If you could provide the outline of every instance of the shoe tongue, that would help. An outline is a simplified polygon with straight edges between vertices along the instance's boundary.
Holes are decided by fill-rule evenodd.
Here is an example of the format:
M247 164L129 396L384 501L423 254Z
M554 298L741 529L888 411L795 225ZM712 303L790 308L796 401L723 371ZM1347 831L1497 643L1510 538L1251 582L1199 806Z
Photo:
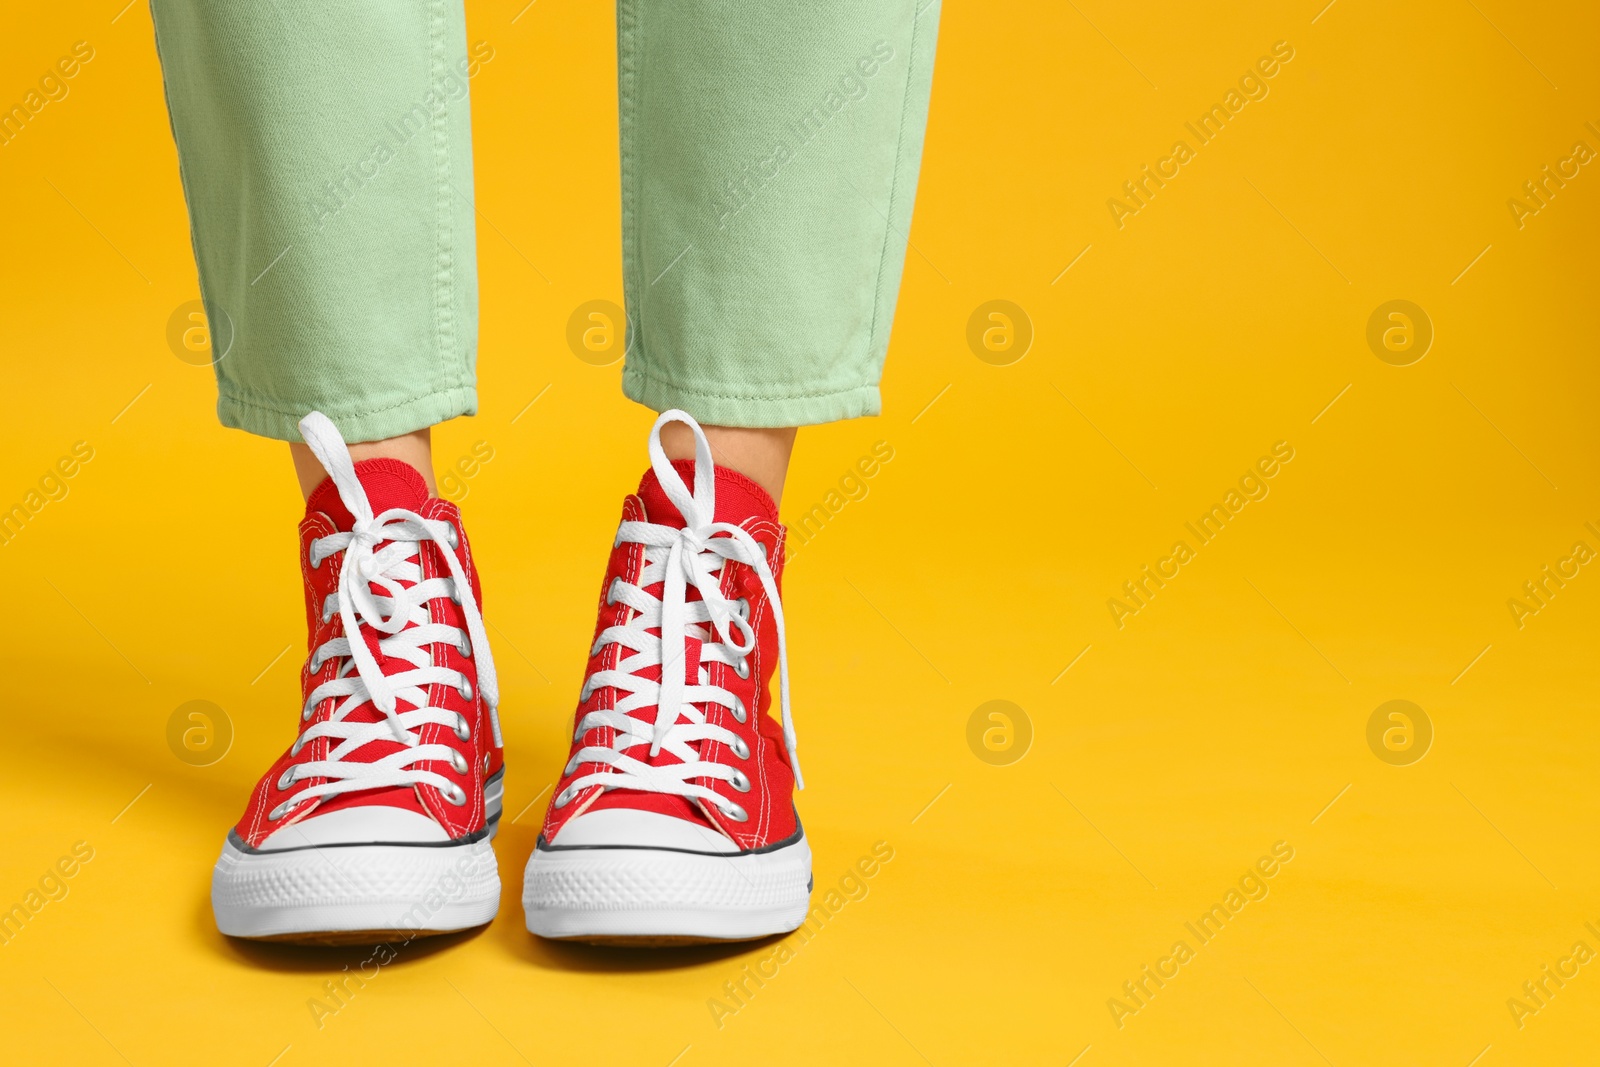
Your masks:
M737 471L721 466L714 466L714 481L716 501L714 521L737 525L754 516L774 522L778 520L777 509L768 493L752 480ZM656 471L652 468L643 476L638 493L644 505L648 522L682 528L686 523L658 480ZM695 460L673 460L672 466L692 494L694 485Z
M358 461L353 466L375 516L394 507L420 512L430 497L426 485L417 469L400 460L384 457ZM325 812L367 803L383 803L422 811L410 787L385 790L363 790L328 799L318 809ZM331 478L325 478L313 492L307 501L307 514L322 513L329 517L340 531L349 532L354 520ZM411 669L410 662L385 656L379 646L381 634L362 625L361 637L385 674ZM368 742L348 758L353 762L373 762L400 750L400 743L386 738ZM345 720L354 723L380 722L385 716L368 701L351 712ZM411 709L411 703L401 699L398 710ZM383 590L375 585L372 592L385 596Z
M403 461L385 457L364 460L354 463L354 470L364 489L374 516L396 507L418 512L429 498L426 484L418 471ZM307 504L307 514L321 512L330 517L341 531L349 531L354 520L340 496L337 487L331 478L325 478L312 493Z
M753 517L777 522L777 509L768 493L744 474L717 465L714 469L715 505L714 521L738 525ZM711 825L697 804L683 797L622 789L605 791L593 804L593 808L635 808L678 817L702 826ZM638 493L644 506L647 520L652 523L681 528L686 523L660 483L653 467L643 476ZM673 461L672 466L692 494L694 485L695 461L686 459ZM688 650L691 660L686 668L691 679L698 673L695 661L699 643L690 640ZM690 589L689 599L698 599L698 592Z

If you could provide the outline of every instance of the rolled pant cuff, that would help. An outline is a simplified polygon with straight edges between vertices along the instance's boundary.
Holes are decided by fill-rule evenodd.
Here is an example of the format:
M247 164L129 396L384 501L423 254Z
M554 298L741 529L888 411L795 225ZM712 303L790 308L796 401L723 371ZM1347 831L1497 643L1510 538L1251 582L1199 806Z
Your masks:
M356 410L323 401L307 400L303 406L286 405L280 402L271 407L222 393L218 402L218 416L223 425L273 439L295 442L303 440L298 428L299 420L312 410L319 410L333 421L345 440L352 443L383 440L413 432L461 415L477 414L477 394L474 386L459 386L434 391L379 410Z
M881 413L881 397L877 385L864 385L819 393L787 396L740 395L727 388L695 388L666 382L630 365L624 368L622 388L626 397L659 412L675 408L686 411L702 424L749 428L768 428L813 425Z

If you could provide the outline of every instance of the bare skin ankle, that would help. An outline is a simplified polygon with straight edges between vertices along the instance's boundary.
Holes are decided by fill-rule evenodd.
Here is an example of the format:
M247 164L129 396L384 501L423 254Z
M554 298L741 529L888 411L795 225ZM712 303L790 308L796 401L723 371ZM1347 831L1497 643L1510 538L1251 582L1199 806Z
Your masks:
M416 469L423 478L430 496L438 496L433 470L430 427L412 433L379 441L355 443L348 446L353 461L384 457L401 460ZM326 478L326 472L306 444L292 441L290 447L295 470L303 496L308 499L311 494Z
M715 464L740 472L754 481L769 493L775 504L781 503L782 492L798 428L751 428L703 426ZM661 431L662 446L670 460L693 459L695 454L694 437L688 426L681 423L668 423Z

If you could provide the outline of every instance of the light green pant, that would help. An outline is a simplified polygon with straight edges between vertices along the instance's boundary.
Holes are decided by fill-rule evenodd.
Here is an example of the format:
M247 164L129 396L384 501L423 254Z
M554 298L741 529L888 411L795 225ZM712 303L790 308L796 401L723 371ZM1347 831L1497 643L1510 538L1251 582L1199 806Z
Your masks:
M203 295L211 311L223 424L295 441L297 420L313 408L329 415L349 441L382 439L475 411L477 294L468 80L494 61L492 43L467 44L461 0L152 0ZM630 334L622 385L627 396L656 409L679 407L712 425L789 426L872 414L903 263L922 145L938 15L937 0L618 0L624 277Z

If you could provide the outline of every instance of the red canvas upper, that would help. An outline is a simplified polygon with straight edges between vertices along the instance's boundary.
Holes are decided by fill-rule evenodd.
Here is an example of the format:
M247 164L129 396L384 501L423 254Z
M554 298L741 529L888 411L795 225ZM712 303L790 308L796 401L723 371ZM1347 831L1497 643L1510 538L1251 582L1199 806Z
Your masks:
M732 691L752 711L742 725L727 708L713 702L695 705L713 723L736 733L750 749L749 759L740 761L727 745L706 739L695 743L699 757L739 768L753 784L749 793L738 792L726 780L700 780L749 813L746 822L734 822L713 804L669 794L589 785L559 808L553 801L569 783L604 768L593 762L580 764L558 782L542 831L544 840L558 844L561 828L579 813L611 807L630 807L673 815L715 828L744 849L758 848L793 836L798 829L792 802L794 780L780 725L769 712L773 703L770 685L779 660L777 629L761 580L752 567L729 560L722 568L720 590L729 600L748 599L757 642L750 659L749 678L741 679L733 668L720 662L709 663L710 684ZM716 521L740 526L767 549L769 564L781 589L785 532L769 494L738 471L715 467ZM645 546L627 541L613 547L601 587L594 641L609 627L625 623L634 611L622 602L607 602L614 579L636 584L644 564ZM625 498L622 519L683 528L685 522L651 470L645 474L637 494ZM615 707L619 690L608 686L597 689L575 710L574 727L591 711ZM589 658L584 677L615 666L629 651L613 643ZM574 740L568 760L586 745L609 746L617 733L611 727L596 727ZM688 637L682 670L691 682L700 672L699 641ZM645 745L629 750L636 759L657 764L680 762L663 747L653 758ZM682 459L671 464L688 487L694 485L694 461ZM631 717L653 724L658 708L651 706L630 711ZM644 591L659 599L663 589L659 582ZM644 676L659 682L659 668L648 668ZM692 584L687 595L692 602L701 598Z
M274 831L317 814L364 804L391 805L430 815L453 839L485 828L483 781L501 770L504 753L495 743L484 699L478 691L476 661L445 641L430 644L433 663L465 674L471 683L471 699L466 698L452 685L437 683L426 686L428 705L464 714L471 725L470 738L463 742L449 726L426 723L415 730L422 743L450 745L465 758L468 773L459 775L448 760L432 761L424 766L456 783L467 795L467 804L458 807L447 802L437 787L425 785L368 789L305 802L274 822L267 814L298 791L326 782L326 778L301 778L280 791L278 781L290 765L325 759L337 742L327 737L310 740L296 757L286 750L259 781L236 831L245 842L254 847ZM301 705L318 686L338 676L344 658L335 656L310 672L310 654L329 640L343 635L343 621L337 611L324 621L323 606L337 589L345 554L339 551L312 567L309 553L314 540L351 528L353 521L331 480L326 480L311 494L299 531L308 638L306 661L301 670ZM467 574L474 596L481 605L481 587L457 506L429 496L420 473L401 461L379 457L354 464L375 515L400 507L428 519L452 522L460 538L457 554ZM444 596L428 601L431 621L466 630L462 608ZM386 676L412 669L411 663L385 656L378 647L381 635L363 625L361 635ZM424 541L419 552L424 579L451 576L437 543ZM372 740L344 758L350 762L372 762L402 747L398 740ZM300 733L325 720L345 697L321 699L309 720L297 722ZM346 716L348 722L378 722L385 716L368 702ZM401 698L397 712L412 708ZM375 595L384 591L374 583Z

